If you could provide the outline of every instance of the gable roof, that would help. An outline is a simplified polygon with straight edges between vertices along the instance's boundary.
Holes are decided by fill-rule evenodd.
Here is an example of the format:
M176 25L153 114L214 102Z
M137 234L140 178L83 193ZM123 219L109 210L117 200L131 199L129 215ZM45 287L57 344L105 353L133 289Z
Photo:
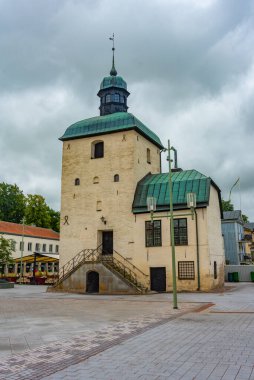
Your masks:
M115 113L103 116L99 116L79 121L73 124L67 128L63 136L59 140L63 141L80 138L100 135L118 132L119 131L131 130L135 130L152 142L161 149L163 149L163 146L158 136L147 127L138 119L134 115L130 113L124 112Z
M216 184L208 177L195 170L187 170L185 171L172 172L173 202L174 209L185 209L187 205L186 193L191 192L195 192L196 194L197 207L204 207L209 204L210 188L211 184L213 184L219 193L219 200L220 198L220 191ZM158 174L149 174L140 181L137 185L132 208L133 213L142 213L147 212L147 197L152 196L157 199L156 211L168 211L170 202L169 193L169 173L162 173Z
M50 229L43 228L39 227L24 225L24 233L23 230L23 225L21 224L14 223L2 221L0 221L0 233L7 234L22 236L23 235L29 237L33 237L49 239L58 240L60 239L60 234Z

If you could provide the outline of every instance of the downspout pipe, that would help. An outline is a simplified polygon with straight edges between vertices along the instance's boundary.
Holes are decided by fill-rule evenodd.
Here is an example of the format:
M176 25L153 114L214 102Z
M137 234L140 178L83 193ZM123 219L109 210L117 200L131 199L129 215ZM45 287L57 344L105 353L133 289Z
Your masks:
M196 235L196 246L197 264L197 275L198 285L197 290L200 291L200 260L199 243L199 239L198 226L198 222L196 209L194 209L195 217Z

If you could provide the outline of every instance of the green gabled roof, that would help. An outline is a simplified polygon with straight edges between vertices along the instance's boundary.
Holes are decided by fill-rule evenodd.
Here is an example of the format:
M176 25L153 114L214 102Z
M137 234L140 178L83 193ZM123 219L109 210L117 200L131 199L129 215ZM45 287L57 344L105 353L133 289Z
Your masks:
M109 77L104 77L101 83L100 88L101 90L106 88L113 87L117 87L122 88L126 90L127 90L127 85L123 78L120 76L107 76Z
M105 134L121 131L135 129L142 135L152 142L160 148L164 148L158 136L154 133L148 128L139 120L135 116L130 113L124 112L119 112L111 114L108 115L95 117L79 121L75 123L68 127L64 134L60 139L62 141L68 140Z
M173 196L173 201L174 209L182 209L186 208L187 200L185 195L189 192L195 192L197 199L197 207L202 207L208 205L210 192L211 178L207 177L195 170L188 170L184 171L172 172ZM168 211L170 202L169 193L169 173L161 173L159 174L149 174L140 181L137 185L132 209L134 213L142 213L147 212L147 197L152 196L156 198L157 202L157 211Z

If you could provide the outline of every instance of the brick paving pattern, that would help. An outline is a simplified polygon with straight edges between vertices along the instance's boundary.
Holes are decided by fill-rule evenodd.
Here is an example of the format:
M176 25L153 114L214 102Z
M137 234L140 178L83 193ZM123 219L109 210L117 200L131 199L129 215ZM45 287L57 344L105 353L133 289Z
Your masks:
M58 380L62 379L69 380L73 379L78 380L94 379L101 380L125 380L129 379L174 380L241 380L254 379L254 317L250 314L244 314L216 315L206 312L199 314L191 313L152 329L117 346L111 348L76 365L71 366L67 369L44 378L44 380Z
M12 292L0 293L0 380L72 380L128 380L159 380L254 380L254 284L237 284L231 289L216 293L179 294L180 310L172 310L172 295L166 294L161 295L133 297L114 297L106 296L88 297L84 295L52 294L48 295L40 288L18 287ZM10 349L13 355L6 356L6 344L9 340ZM210 303L209 308L204 308L204 303ZM35 341L37 336L41 337L39 343ZM28 350L24 347L36 347ZM15 354L18 350L23 353Z
M139 318L116 323L112 326L96 331L89 330L83 335L78 337L74 337L70 340L59 340L51 344L27 351L21 354L13 355L6 359L1 361L0 366L0 380L31 380L42 379L45 375L55 373L74 364L81 362L113 346L121 343L131 337L141 334L150 329L167 322L184 314L192 309L199 309L200 306L189 304L183 304L180 310L174 310L168 308L167 312L161 313Z

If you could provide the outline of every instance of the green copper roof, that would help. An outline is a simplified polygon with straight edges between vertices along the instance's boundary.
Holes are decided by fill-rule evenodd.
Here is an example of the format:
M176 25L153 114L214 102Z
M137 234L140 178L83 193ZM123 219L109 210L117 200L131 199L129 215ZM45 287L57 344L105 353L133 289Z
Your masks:
M126 90L127 90L127 85L123 78L120 76L116 76L110 75L112 76L104 77L101 83L100 88L101 90L104 89L111 87L117 87L122 88Z
M95 117L83 120L75 123L68 127L64 134L60 139L62 141L79 138L99 135L117 132L127 130L135 129L141 134L160 148L164 148L158 136L154 133L148 128L139 120L135 116L130 113L124 112L119 112L111 114L108 115Z
M185 170L187 171L172 172L173 192L173 201L174 209L186 208L187 201L185 196L189 192L195 192L197 199L197 206L205 206L209 203L210 185L212 180L204 175L195 170ZM142 213L147 212L147 197L152 196L156 198L157 202L157 211L165 211L169 210L169 205L170 201L169 194L169 173L161 173L159 174L150 174L145 177L138 183L135 194L133 205L133 213Z

